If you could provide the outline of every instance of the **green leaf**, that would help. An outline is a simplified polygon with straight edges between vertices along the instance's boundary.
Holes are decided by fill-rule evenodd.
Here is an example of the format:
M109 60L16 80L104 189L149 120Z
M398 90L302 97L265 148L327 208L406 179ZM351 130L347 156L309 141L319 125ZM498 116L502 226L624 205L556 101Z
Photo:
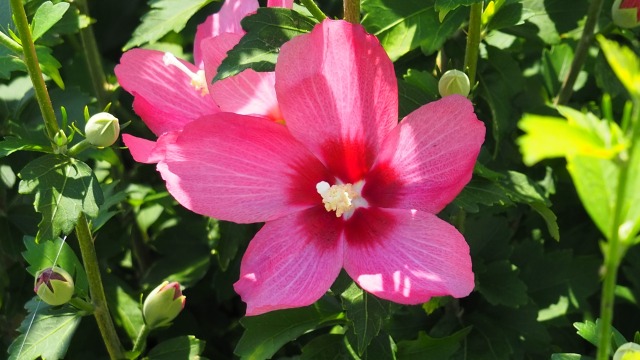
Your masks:
M132 342L136 339L144 322L140 301L141 301L139 292L133 291L127 283L111 274L103 274L103 280L107 302L115 324L125 330Z
M26 248L22 255L29 264L27 271L34 277L39 270L56 265L64 269L72 275L75 283L76 291L81 297L88 295L88 281L83 266L67 242L59 238L52 241L44 241L37 243L33 237L25 236L23 240Z
M605 56L610 66L624 86L632 96L640 98L640 60L636 54L628 47L620 45L614 41L608 40L602 36L598 36L598 41Z
M343 335L335 334L325 334L314 338L302 348L302 353L300 357L301 360L339 360L351 358L351 354L345 343L345 338Z
M60 21L71 4L64 2L60 2L54 5L51 1L46 1L38 8L33 18L31 25L33 41L35 41L43 35L59 21Z
M294 10L279 8L259 8L255 14L245 17L241 22L242 26L246 33L237 45L227 53L227 57L223 60L213 81L217 81L236 74L249 68L259 72L274 71L276 62L281 46L295 36L309 32L316 24L315 20L302 15Z
M431 337L423 331L418 332L418 339L414 340L397 342L397 357L402 360L421 359L449 359L460 347L463 340L468 334L473 327L467 327L449 336L438 338Z
M619 171L618 167L611 161L583 156L575 156L567 165L577 191L583 205L596 225L607 238L610 237L618 185Z
M413 69L408 69L406 74L402 77L406 82L421 89L431 100L435 100L440 97L438 86L438 80L431 74L425 71L421 71Z
M335 304L323 298L313 305L301 308L276 311L256 316L244 317L240 322L246 330L238 343L234 352L243 359L259 360L271 358L283 345L316 328L333 324L338 320L343 319L344 315L340 308Z
M480 211L479 205L491 206L495 205L506 206L510 206L514 204L507 195L503 188L493 181L481 178L473 178L463 189L458 196L454 199L453 204L462 208L467 212L476 213Z
M570 158L576 155L583 155L596 158L609 159L625 148L624 144L610 141L613 134L620 133L619 128L613 123L608 124L601 120L596 119L592 114L583 115L582 119L588 121L588 124L582 124L575 121L566 121L562 118L525 114L518 125L526 133L517 140L523 155L523 161L528 165L532 165L543 159L557 157L565 157Z
M52 55L52 50L47 47L36 45L36 51L39 63L41 70L55 82L62 90L65 86L58 69L60 69L61 65Z
M475 3L481 2L479 0L436 0L435 7L437 11L443 11L447 12L455 9L460 6L469 6Z
M389 314L388 303L371 295L364 291L353 282L341 295L343 307L346 311L346 317L351 324L357 339L357 345L356 350L359 355L362 355L372 339L376 337L380 331L383 323Z
M148 357L149 360L173 360L177 359L184 360L199 360L203 358L199 356L205 348L205 341L200 340L190 335L188 336L181 336L164 341L156 346L149 352Z
M548 44L555 44L560 42L563 35L572 30L578 27L579 21L584 17L587 12L588 2L583 0L579 1L553 0L540 1L538 0L522 0L523 9L522 12L522 19L536 26L538 31L537 36Z
M103 200L102 192L96 179L90 167L81 161L62 155L45 155L27 164L19 174L21 180L18 191L23 194L35 194L34 204L37 211L43 214L43 218L39 225L37 241L44 239L55 239L60 233L69 234L73 229L80 214L83 213L90 217L98 216L98 206Z
M513 307L517 307L528 303L527 287L524 283L518 276L518 271L514 269L512 264L506 260L502 260L493 262L486 266L485 270L477 274L476 284L476 288L485 298L490 303L494 305L503 305Z
M19 138L15 137L6 137L4 140L0 141L0 158L7 156L17 151L27 150L29 151L50 152L51 148L45 145L33 143L32 141Z
M551 360L592 360L595 359L591 357L578 354L566 353L556 353L551 355Z
M131 39L123 46L123 51L148 43L155 42L171 31L180 32L185 26L188 20L200 9L214 0L150 0L148 3L151 9L142 18L142 22L135 30Z
M8 349L9 355L9 360L28 360L40 357L47 360L55 360L64 358L74 333L79 325L81 317L77 310L70 306L66 305L61 308L54 309L40 300L36 296L24 306L29 312L29 314L22 323L19 330L22 334L15 339Z
M362 19L362 23L369 33L373 34L379 39L392 61L395 61L408 52L422 46L424 54L431 54L441 47L444 43L466 20L466 11L459 11L464 9L459 9L451 12L440 22L438 13L435 8L435 0L416 1L403 1L364 0L362 4L362 9L365 14Z
M596 319L596 323L588 320L584 322L577 322L572 325L578 330L577 334L597 347L598 342L601 323L600 324L600 319ZM617 348L627 342L623 335L614 327L612 327L612 342L613 348Z

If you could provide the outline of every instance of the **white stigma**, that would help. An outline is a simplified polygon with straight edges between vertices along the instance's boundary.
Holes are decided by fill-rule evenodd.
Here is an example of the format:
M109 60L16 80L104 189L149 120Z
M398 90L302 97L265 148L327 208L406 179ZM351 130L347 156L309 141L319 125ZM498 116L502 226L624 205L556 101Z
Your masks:
M316 184L316 191L321 195L324 206L327 211L335 211L336 217L340 217L344 214L346 219L350 216L357 207L368 205L367 202L361 197L360 192L363 186L363 182L356 183L355 185L349 184L338 184L330 186L326 181L322 181Z
M195 73L192 71L184 64L176 58L173 54L169 52L165 52L163 58L163 62L165 66L174 66L189 77L191 81L191 85L197 90L199 90L202 96L209 94L207 82L204 70L199 70Z

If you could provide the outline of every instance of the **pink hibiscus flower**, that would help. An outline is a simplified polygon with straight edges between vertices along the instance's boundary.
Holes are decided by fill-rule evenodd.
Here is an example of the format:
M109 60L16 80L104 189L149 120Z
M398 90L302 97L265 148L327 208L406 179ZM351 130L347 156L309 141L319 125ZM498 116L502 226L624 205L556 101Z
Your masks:
M188 124L167 148L165 158L157 165L171 194L188 209L216 218L241 223L266 222L251 242L242 260L240 278L234 287L247 304L247 315L312 304L327 291L343 268L365 290L381 298L404 304L420 304L435 296L466 297L474 287L469 248L462 235L451 225L436 216L468 183L485 134L485 125L476 118L470 101L456 94L423 106L398 123L398 94L393 65L377 39L360 26L341 21L325 20L310 33L296 37L282 47L275 70L277 98L287 126L261 118L225 113L205 116Z
M238 43L244 34L240 22L245 16L256 11L258 7L258 0L229 0L224 3L219 12L208 17L204 23L198 26L194 43L194 59L197 66L177 58L170 53L144 49L135 49L125 52L115 70L120 85L134 96L133 106L135 111L159 138L157 142L147 140L124 134L123 139L136 161L147 163L156 163L163 158L165 144L175 138L176 132L181 130L186 124L204 115L214 114L221 111L264 116L276 121L282 119L275 95L274 88L275 77L273 72L258 73L252 70L246 70L237 75L217 82L211 86L211 81L216 74L218 67L230 49ZM271 1L268 6L292 7L292 0Z

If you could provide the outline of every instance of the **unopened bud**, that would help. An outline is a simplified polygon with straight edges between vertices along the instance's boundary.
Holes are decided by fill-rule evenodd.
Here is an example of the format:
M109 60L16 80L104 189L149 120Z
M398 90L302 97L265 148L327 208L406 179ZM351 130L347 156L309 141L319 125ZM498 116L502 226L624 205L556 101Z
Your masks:
M34 288L34 292L46 303L53 306L61 305L67 303L72 297L74 293L74 283L71 275L62 268L53 266L42 270L37 273Z
M443 74L439 81L438 85L438 89L441 96L444 97L454 94L458 94L464 96L468 96L470 91L470 82L468 76L464 72L457 70L449 70Z
M99 147L108 147L115 143L119 136L120 128L117 118L110 114L105 112L101 112L90 117L85 127L85 134L88 141L93 145Z
M615 25L624 28L632 28L636 27L640 25L640 3L636 0L615 0L612 7L612 19Z
M68 139L66 135L63 130L59 130L54 136L54 140L55 144L59 147L62 147L68 144Z
M170 283L166 281L151 291L143 303L143 313L146 325L151 329L165 326L170 324L173 319L175 319L185 306L186 297L182 294L179 283L175 282Z
M618 348L613 356L613 360L635 360L640 359L640 345L635 343L625 343Z

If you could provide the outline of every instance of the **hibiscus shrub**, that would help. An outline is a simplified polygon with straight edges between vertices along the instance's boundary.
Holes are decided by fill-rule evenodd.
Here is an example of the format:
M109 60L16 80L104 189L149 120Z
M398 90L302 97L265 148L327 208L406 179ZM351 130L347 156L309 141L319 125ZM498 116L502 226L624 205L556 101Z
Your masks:
M224 0L76 1L0 0L0 352L12 360L53 359L523 359L637 359L640 354L640 235L640 6L637 1L417 0Z

